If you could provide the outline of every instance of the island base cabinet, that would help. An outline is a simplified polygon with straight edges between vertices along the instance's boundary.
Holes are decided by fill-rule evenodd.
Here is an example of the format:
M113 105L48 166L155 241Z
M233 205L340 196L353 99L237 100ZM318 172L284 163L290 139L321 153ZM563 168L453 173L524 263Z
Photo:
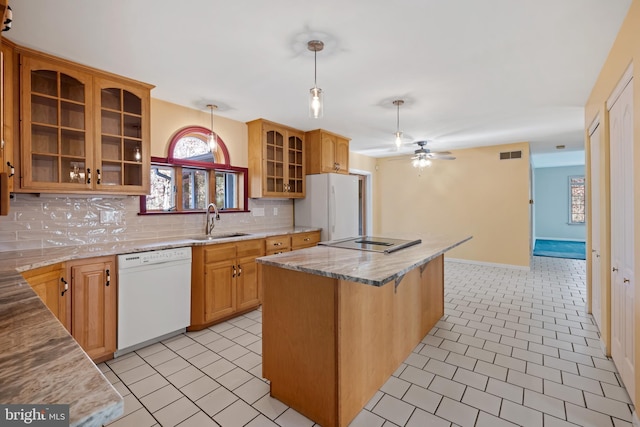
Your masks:
M378 287L259 264L259 271L263 284L263 374L270 382L272 396L325 427L346 427L444 314L444 284L443 255L410 271L400 279Z

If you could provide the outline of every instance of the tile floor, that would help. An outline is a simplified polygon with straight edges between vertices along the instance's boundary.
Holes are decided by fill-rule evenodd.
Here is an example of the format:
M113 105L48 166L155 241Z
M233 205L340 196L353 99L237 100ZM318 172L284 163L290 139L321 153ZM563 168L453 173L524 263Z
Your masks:
M562 427L566 426L631 427L632 406L614 366L601 352L597 330L590 315L585 313L585 261L535 257L531 271L445 262L445 316L381 388L352 423L351 427L428 427L453 426L500 427L505 426ZM181 426L192 427L222 426L275 427L314 426L314 422L269 396L269 386L261 377L261 311L257 310L202 331L183 334L99 365L103 372L125 398L125 415L108 426L113 427Z

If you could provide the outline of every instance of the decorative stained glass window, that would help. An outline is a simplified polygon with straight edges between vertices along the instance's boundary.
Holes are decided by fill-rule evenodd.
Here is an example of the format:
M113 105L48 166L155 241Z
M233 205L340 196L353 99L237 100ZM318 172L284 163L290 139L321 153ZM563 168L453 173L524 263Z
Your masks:
M586 219L585 186L585 176L569 176L570 213L569 224L584 224Z

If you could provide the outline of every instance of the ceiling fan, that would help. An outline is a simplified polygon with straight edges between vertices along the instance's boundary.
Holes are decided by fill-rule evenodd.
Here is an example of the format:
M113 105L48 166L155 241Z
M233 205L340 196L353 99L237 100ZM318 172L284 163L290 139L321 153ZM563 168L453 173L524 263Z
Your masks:
M450 151L433 152L427 148L426 149L427 141L417 141L416 144L420 146L420 148L414 151L415 155L411 158L413 166L417 168L423 168L430 165L432 160L455 160L455 157L451 155Z

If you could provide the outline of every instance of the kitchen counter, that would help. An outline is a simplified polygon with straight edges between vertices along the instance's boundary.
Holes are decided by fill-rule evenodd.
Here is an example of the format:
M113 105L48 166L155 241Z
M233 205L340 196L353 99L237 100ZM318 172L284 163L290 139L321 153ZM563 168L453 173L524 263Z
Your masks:
M381 286L392 280L396 280L415 268L426 263L472 238L471 236L447 236L439 234L413 234L395 234L393 238L422 239L421 243L390 254L339 248L328 246L318 246L299 251L259 258L258 262L267 265L338 279L377 286Z
M327 246L319 246L257 259L263 290L263 376L270 381L270 395L325 427L346 427L444 314L444 253L468 240L470 236L450 237L433 234L417 235L386 236L401 239L422 239L421 243L388 254Z
M73 338L47 308L23 278L19 272L75 259L178 247L215 244L318 230L317 228L297 227L256 232L246 235L207 241L194 240L190 237L132 241L32 250L0 252L0 343L0 404L70 404L70 426L100 426L122 415L124 406L122 398Z

